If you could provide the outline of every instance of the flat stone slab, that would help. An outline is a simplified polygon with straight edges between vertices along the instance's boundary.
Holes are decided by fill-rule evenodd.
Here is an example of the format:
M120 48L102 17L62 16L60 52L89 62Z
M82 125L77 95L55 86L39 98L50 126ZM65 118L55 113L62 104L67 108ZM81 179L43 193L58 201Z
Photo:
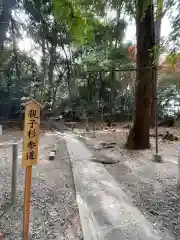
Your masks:
M118 162L119 162L119 160L107 157L108 156L103 156L103 155L97 152L98 153L94 153L91 159L92 161L97 162L104 164L114 164Z
M81 222L85 240L95 239L102 240L108 239L111 240L159 240L163 239L159 230L155 230L153 227L137 208L133 206L131 199L128 197L119 185L103 166L103 164L92 162L92 153L88 150L84 144L76 139L70 138L66 138L67 147L73 167L73 172L79 210L80 214Z

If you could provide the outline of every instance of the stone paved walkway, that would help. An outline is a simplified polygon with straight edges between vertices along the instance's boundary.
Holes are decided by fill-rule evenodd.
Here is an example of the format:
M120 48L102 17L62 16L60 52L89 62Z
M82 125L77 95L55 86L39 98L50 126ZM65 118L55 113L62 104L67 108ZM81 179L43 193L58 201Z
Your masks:
M69 154L73 168L73 172L77 196L77 200L79 208L83 232L84 234L84 240L104 240L108 239L115 240L155 240L166 239L161 235L160 231L155 230L152 226L140 212L137 208L133 206L130 200L118 184L108 172L101 163L92 162L90 159L92 157L92 153L88 150L84 144L75 138L65 135ZM169 240L172 238L166 238Z

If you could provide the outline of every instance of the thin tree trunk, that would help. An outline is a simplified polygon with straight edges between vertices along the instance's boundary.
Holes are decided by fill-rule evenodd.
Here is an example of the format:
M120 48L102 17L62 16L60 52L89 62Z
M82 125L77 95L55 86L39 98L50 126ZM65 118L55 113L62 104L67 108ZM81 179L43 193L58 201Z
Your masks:
M154 59L154 54L149 50L152 50L155 44L154 21L154 8L153 4L149 5L145 11L143 8L142 3L138 3L136 13L136 20L137 42L137 69L136 78L135 111L134 118L132 127L130 130L126 146L129 149L146 149L150 147L149 137L149 133L151 116L152 89L153 79L153 71L152 67Z
M156 67L159 63L160 47L161 31L161 27L162 17L160 16L158 16L155 23L155 44L156 48L155 61L155 65ZM152 128L155 127L156 117L156 106L155 108L156 100L156 91L157 79L158 75L157 68L155 68L154 71L154 75L152 91L152 99L151 116L151 126Z
M48 101L51 102L52 98L53 81L53 76L54 66L54 62L56 47L55 45L52 45L50 51L50 59L48 69L48 86L49 84L48 89Z
M18 96L19 112L19 118L20 128L22 131L23 127L23 118L21 112L21 87L20 89L21 83L21 78L20 63L18 59L17 46L16 38L15 27L15 23L13 19L11 17L11 24L12 36L13 48L14 58L16 73L16 96Z
M2 3L0 5L2 8L2 10L0 16L0 54L2 53L5 39L6 39L6 34L9 24L9 23L11 19L11 12L13 8L14 8L16 4L16 0L2 0Z
M52 102L52 111L54 111L55 110L56 98L58 87L58 86L57 84L53 91Z
M43 73L42 76L43 74L43 85L41 89L41 101L45 100L43 99L44 97L44 92L46 88L46 70L47 72L46 67L46 54L45 43L46 39L45 41L44 30L44 25L42 21L42 25L41 29L43 37L42 40L42 63L41 61Z
M68 90L70 100L72 96L71 97L72 92L71 89L72 91L71 76L71 69L72 71L71 64L72 62L69 60L68 55L64 46L63 41L61 45L63 51L64 51L66 61L67 73L67 80Z
M52 99L53 87L53 78L54 68L54 64L56 59L56 55L57 39L57 31L56 26L57 26L56 22L54 23L53 34L52 32L53 36L53 40L51 44L52 44L50 50L50 58L48 70L48 81L49 85L48 94L48 100L50 103Z
M116 31L116 35L115 44L115 48L117 48L118 44L119 40L118 42L119 38L119 26L120 18L121 10L121 6L119 6L117 10L117 16Z
M113 101L114 99L113 98L115 94L114 83L116 80L116 73L115 75L116 71L115 73L116 67L116 63L114 62L113 61L111 76L112 79L111 80L112 83L111 88L109 102L109 111L112 115ZM121 6L119 6L117 10L117 15L116 19L117 17L116 28L116 32L115 47L116 48L118 47L119 39L119 28L120 18L121 10Z

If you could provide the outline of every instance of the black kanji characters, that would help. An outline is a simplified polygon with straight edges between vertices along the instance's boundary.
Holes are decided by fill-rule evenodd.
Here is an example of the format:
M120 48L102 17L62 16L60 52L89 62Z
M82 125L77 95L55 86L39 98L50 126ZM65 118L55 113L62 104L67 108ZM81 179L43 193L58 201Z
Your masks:
M35 118L33 119L38 118L37 113L35 109L30 109L28 115L29 118Z
M35 126L37 126L38 122L36 122L38 118L37 114L37 110L35 109L30 109L28 113L28 123L29 127L28 128L27 135L28 139L29 139L27 143L27 147L26 160L35 160L36 158L36 140L34 139L37 135L36 128Z
M32 141L30 140L27 145L28 149L31 150L37 145Z
M35 151L33 150L29 151L28 151L26 155L26 160L34 160L35 158Z
M31 119L28 124L30 125L30 128L33 128L35 124L37 124L35 120L33 119Z
M28 130L27 135L29 138L30 139L36 136L36 132L35 129L29 129L29 132Z

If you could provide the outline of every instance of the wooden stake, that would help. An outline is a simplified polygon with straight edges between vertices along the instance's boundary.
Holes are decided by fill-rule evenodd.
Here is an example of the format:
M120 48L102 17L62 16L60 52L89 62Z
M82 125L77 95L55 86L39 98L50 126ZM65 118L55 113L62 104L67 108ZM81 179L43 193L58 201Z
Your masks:
M25 112L24 133L23 145L22 160L22 167L26 169L25 178L24 204L23 223L23 240L28 240L29 228L30 203L31 190L32 180L32 166L36 164L37 164L38 156L39 135L40 131L40 105L36 100L32 100L27 103L25 108Z
M26 167L25 184L24 201L24 208L23 225L23 240L28 240L29 228L29 224L30 208L30 198L31 192L32 176L32 166L28 166L29 167Z

